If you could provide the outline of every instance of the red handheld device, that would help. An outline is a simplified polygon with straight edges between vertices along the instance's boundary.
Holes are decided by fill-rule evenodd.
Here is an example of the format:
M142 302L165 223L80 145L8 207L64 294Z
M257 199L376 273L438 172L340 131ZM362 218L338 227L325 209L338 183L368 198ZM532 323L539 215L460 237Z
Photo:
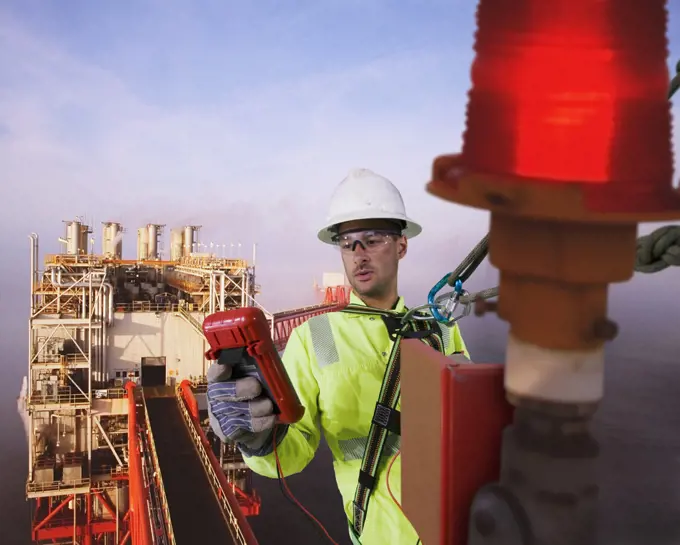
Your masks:
M252 357L255 363L256 374L274 405L274 411L281 423L292 424L299 421L303 416L305 409L302 405L273 343L268 323L263 312L256 307L247 307L232 310L217 312L206 317L201 328L211 348L205 353L208 359L235 363L243 359L244 353Z

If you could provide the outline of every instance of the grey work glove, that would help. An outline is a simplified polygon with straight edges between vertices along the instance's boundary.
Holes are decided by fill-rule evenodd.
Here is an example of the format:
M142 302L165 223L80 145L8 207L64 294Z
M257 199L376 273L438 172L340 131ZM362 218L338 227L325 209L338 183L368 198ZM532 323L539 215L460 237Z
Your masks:
M262 385L258 379L255 364L249 356L244 355L244 361L237 364L220 363L220 358L209 367L207 373L207 400L210 425L216 435L224 442L234 442L244 454L251 456L264 456L273 451L273 431L276 424L276 416L273 412L273 402L263 392ZM282 439L288 428L284 425L277 425L276 435L277 443Z

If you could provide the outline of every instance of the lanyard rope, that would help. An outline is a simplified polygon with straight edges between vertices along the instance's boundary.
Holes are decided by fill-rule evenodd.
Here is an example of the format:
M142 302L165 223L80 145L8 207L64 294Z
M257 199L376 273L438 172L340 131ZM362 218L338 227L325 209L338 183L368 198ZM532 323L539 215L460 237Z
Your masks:
M363 457L353 504L353 520L350 527L354 536L357 540L363 531L371 493L375 486L380 459L389 433L400 435L400 412L396 409L400 396L400 358L402 338L418 338L436 350L444 353L444 344L438 327L432 328L432 323L428 321L410 321L402 324L403 313L356 305L349 305L341 311L350 313L381 316L394 343L387 364L371 424Z

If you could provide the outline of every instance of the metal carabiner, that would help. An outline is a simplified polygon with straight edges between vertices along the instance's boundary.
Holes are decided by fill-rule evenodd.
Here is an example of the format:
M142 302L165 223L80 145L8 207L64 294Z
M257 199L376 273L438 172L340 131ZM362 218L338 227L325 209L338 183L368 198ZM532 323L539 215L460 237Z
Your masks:
M462 318L466 317L470 314L472 307L470 302L461 302L461 298L469 295L466 290L462 290L460 293L456 292L452 292L454 295L450 298L445 307L448 318L445 324L449 326L453 324ZM455 315L456 309L462 305L462 310L459 315Z
M419 306L409 309L402 318L402 324L406 323L411 320L420 321L432 321L436 319L431 315L422 315L418 312L427 311L431 311L431 304L424 304Z
M451 322L451 317L459 305L459 299L462 295L468 293L463 290L461 280L457 279L454 284L454 289L451 293L449 298L443 306L443 308L447 316L443 315L439 310L440 306L435 300L438 292L446 286L451 273L448 273L431 289L428 295L428 303L432 314L436 320L441 323L450 325L461 318L468 315L470 310L466 304L466 310Z
M450 273L444 276L440 281L433 286L428 295L428 302L430 309L430 311L436 320L441 323L444 323L448 320L442 316L438 309L438 306L435 302L435 298L437 294L447 283Z

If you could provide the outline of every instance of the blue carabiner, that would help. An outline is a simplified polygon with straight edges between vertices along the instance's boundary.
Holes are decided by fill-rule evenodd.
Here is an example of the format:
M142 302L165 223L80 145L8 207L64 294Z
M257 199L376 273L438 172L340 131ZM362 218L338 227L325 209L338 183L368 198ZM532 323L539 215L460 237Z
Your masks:
M439 323L448 323L449 319L445 317L440 313L435 301L437 294L447 283L451 273L448 273L431 289L428 295L428 303L433 316ZM457 279L454 285L454 291L459 295L463 292L461 279Z

